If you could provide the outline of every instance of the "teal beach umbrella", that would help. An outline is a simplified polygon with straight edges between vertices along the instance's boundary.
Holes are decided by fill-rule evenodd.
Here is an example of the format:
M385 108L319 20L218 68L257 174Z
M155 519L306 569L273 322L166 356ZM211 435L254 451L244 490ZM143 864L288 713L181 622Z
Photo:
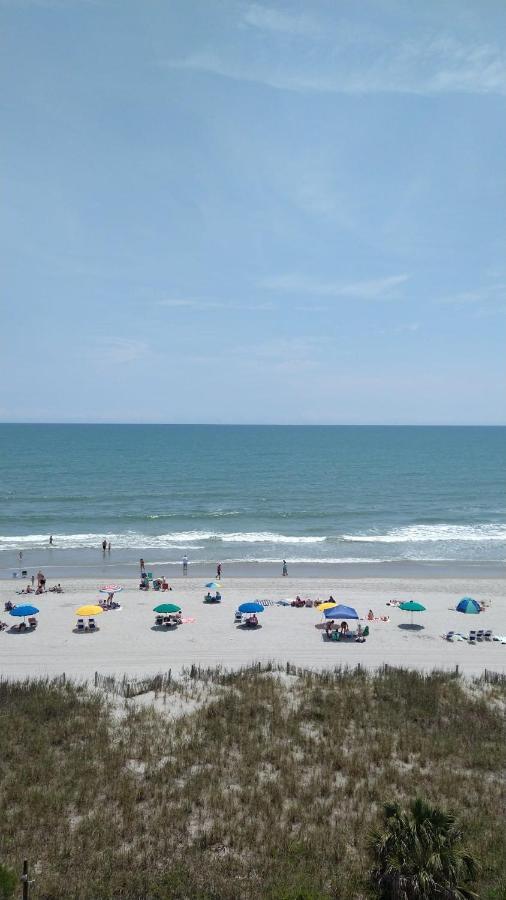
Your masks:
M421 604L415 601L407 601L400 604L399 608L405 611L411 611L411 624L413 624L413 612L421 612L427 609Z

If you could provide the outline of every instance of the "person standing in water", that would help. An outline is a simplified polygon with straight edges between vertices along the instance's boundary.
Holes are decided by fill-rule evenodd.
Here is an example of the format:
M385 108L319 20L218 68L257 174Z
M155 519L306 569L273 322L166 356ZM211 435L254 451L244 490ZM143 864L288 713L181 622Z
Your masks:
M183 567L183 574L185 577L188 573L188 558L186 554L183 557L182 561Z
M282 574L283 576L287 576L288 575L287 564L285 559L283 559L283 563Z
M145 573L145 562L143 558L140 558L140 569L141 575Z
M49 540L49 545L53 545L53 537L54 536L50 535Z
M104 553L106 552L107 546L107 540L104 538L102 542L102 548Z

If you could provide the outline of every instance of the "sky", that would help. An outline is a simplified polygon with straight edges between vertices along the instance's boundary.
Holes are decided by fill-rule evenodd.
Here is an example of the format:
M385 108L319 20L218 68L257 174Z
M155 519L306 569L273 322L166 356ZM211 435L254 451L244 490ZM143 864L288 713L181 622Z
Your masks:
M506 420L506 189L506 4L500 0L373 0L267 0L0 0L2 105L0 147L2 272L1 283L0 421L402 424L504 424Z

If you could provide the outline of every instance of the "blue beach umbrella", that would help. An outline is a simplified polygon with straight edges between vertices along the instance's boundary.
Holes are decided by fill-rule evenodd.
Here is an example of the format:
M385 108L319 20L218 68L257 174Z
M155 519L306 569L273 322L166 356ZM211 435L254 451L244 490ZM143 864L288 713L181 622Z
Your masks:
M343 619L358 619L359 617L355 609L354 608L339 604L324 611L325 618L330 619L334 619L338 618Z
M481 610L479 603L475 599L468 597L463 597L457 605L456 610L463 613L470 614L479 614Z
M29 604L25 605L17 606L10 611L10 615L16 617L22 617L31 616L39 613L39 609Z
M205 587L212 590L219 590L222 586L220 582L214 581L213 581L206 584Z
M248 602L241 604L238 608L239 613L248 614L260 613L264 611L264 607L260 604L256 602Z

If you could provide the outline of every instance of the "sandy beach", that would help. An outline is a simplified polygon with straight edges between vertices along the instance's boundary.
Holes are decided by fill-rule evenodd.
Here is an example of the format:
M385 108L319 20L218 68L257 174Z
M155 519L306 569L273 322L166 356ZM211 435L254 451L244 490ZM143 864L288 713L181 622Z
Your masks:
M414 667L425 670L458 668L471 676L486 669L506 673L506 644L485 641L473 646L466 642L450 643L440 637L448 630L491 629L497 634L506 634L506 606L503 582L494 579L458 580L355 579L338 583L323 579L227 579L223 581L221 605L203 604L205 590L201 579L175 579L172 592L139 592L137 580L121 580L124 589L117 597L122 609L106 612L97 618L97 633L75 633L75 608L84 603L97 603L99 582L88 579L62 581L63 594L48 593L37 597L22 597L15 595L22 585L4 581L1 585L1 602L33 602L40 610L37 630L19 634L10 630L17 620L2 612L0 617L10 628L0 633L0 676L10 678L61 674L82 679L92 678L95 672L143 676L195 664L233 668L250 662L275 660L317 669L341 664L360 665L374 668L385 664ZM234 611L241 602L254 599L274 601L297 596L326 600L331 593L337 602L354 606L362 618L372 609L376 617L389 616L389 622L377 621L370 623L370 635L365 644L326 642L317 626L323 615L314 609L268 606L260 617L260 628L248 631L234 624ZM180 604L184 618L194 619L168 632L154 629L153 607L163 601ZM455 611L456 602L467 594L491 604L480 616L463 615ZM413 599L426 605L426 612L414 615L415 628L409 627L410 615L386 604L391 600Z

